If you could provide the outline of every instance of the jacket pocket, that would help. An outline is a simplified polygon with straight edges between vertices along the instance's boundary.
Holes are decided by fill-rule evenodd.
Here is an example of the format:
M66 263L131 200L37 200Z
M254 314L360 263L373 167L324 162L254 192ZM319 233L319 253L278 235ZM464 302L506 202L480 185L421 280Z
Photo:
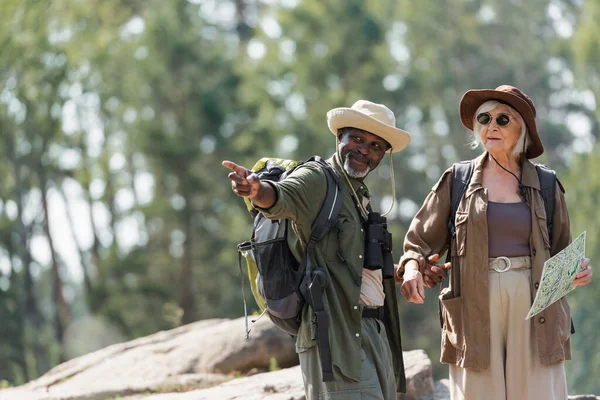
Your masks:
M447 287L442 292L439 297L442 304L442 317L443 325L442 329L443 333L455 349L464 350L463 305L462 296L449 298L452 294Z
M546 249L550 249L548 229L547 226L547 219L544 207L542 205L541 207L537 207L535 210L535 214L541 231L544 243L544 245Z
M331 228L322 241L323 254L326 260L339 262L351 255L349 248L340 248L340 241L342 246L346 243L350 243L352 236L356 234L357 230L357 225L344 216L338 216L335 226Z
M455 221L456 237L453 243L454 248L452 254L459 256L464 256L465 254L466 243L467 235L467 229L468 213L464 212L457 212L456 214Z

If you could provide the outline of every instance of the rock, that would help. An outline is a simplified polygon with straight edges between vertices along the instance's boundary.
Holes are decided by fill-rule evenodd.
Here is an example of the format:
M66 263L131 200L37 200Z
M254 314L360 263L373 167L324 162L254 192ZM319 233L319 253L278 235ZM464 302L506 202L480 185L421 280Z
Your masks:
M272 372L259 374L248 377L234 379L209 389L197 390L188 393L152 395L142 398L146 400L256 400L303 400L305 399L300 367L294 367Z
M155 400L234 400L304 400L302 378L297 359L292 338L278 330L266 317L253 324L249 340L245 339L244 317L235 320L215 319L202 321L109 347L71 360L56 367L43 376L20 387L0 390L0 400L102 400L111 399L134 400L148 399ZM404 351L405 368L407 377L407 394L398 394L398 400L449 400L448 380L433 382L431 362L423 350ZM598 396L590 395L568 397L572 400L600 400ZM265 372L276 365L284 369L271 372Z
M298 366L279 371L259 374L229 381L208 389L197 390L183 394L154 395L143 398L145 400L273 400L304 400L304 393L300 367ZM424 350L414 350L403 353L406 368L407 380L407 394L398 394L398 400L439 400L446 399L450 397L435 397L432 375L431 363ZM443 394L443 389L437 389ZM446 395L448 392L444 385Z
M411 351L403 352L405 368L405 372L407 379L407 393L398 395L398 400L409 400L418 399L420 396L432 394L434 389L434 385L432 375L432 365L430 359L423 350L415 350Z
M87 399L101 399L139 393L170 391L173 384L183 392L200 387L210 387L233 378L234 372L244 372L254 368L268 369L273 356L280 367L287 367L298 363L293 339L276 328L267 317L253 324L249 340L245 339L244 317L233 320L225 319L205 320L124 343L113 345L101 350L73 359L54 368L41 377L20 387L0 391L0 400L45 399L62 400ZM188 386L176 380L182 377L194 377Z
M197 358L193 368L198 371L227 373L238 372L246 372L254 368L262 368L268 370L272 359L276 360L277 366L283 368L298 365L298 357L295 351L295 340L289 335L284 333L274 326L266 316L252 325L249 339L244 338L245 327L243 318L228 321L215 326L211 330L204 333L201 345L201 352L196 352Z
M435 382L434 387L434 393L432 397L431 396L431 400L450 400L449 381L448 379L443 379ZM425 400L427 399L423 399L421 400Z
M148 396L143 400L273 400L299 400L304 399L303 383L299 366L283 370L255 375L229 381L208 389L197 390L183 394L168 394ZM439 400L434 397L434 387L431 369L431 362L423 350L404 351L407 379L407 394L398 394L398 400L425 400Z

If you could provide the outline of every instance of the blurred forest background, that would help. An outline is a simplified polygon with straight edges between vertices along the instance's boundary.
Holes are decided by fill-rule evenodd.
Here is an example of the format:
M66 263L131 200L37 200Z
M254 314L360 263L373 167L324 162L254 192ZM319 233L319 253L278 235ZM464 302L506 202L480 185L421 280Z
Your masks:
M243 315L236 245L248 237L252 224L241 200L232 194L221 160L230 159L250 167L262 155L301 159L317 154L328 157L336 144L326 125L326 111L364 98L387 105L397 114L397 125L413 133L412 145L394 156L397 199L390 221L398 259L403 236L412 216L442 171L456 161L479 154L468 148L469 134L459 121L458 106L461 95L470 88L493 88L501 84L514 84L530 95L538 108L538 126L547 151L537 160L555 168L566 189L574 236L587 229L587 253L600 273L600 158L596 144L600 131L600 0L416 0L1 0L0 7L0 364L1 385L20 385L61 362L105 346L202 319ZM600 313L600 276L592 284L569 295L575 326L573 361L566 363L571 393L600 393ZM426 305L399 304L405 348L424 348L433 361L436 378L447 377L447 367L440 365L436 290L426 290ZM384 166L367 179L378 210L386 210L391 200L390 173Z

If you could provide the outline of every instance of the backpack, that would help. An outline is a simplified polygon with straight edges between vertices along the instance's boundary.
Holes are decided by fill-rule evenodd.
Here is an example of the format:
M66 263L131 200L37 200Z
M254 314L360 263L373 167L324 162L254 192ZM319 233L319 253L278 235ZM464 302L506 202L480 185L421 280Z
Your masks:
M472 160L453 164L452 170L451 191L451 211L448 220L448 232L451 241L455 237L456 233L455 222L456 214L458 207L466 189L470 182L474 168L474 161ZM540 194L543 200L546 214L546 222L549 241L549 245L552 246L553 216L555 205L555 200L556 182L561 186L554 171L541 164L535 164L540 185ZM441 325L443 325L442 314L442 309L443 305L440 299L439 304L439 315ZM451 246L448 247L446 262L451 261ZM571 319L571 334L576 333L573 322Z
M333 380L333 376L328 338L328 329L329 319L324 307L323 290L327 283L327 273L321 268L314 266L312 253L317 244L335 224L342 205L338 176L329 165L317 155L303 162L297 162L289 160L263 158L251 169L262 179L273 181L281 181L302 165L309 163L317 163L324 172L327 183L326 197L311 227L311 235L302 258L299 262L291 252L288 245L288 236L290 232L290 221L286 219L271 220L253 208L251 203L245 199L249 210L255 220L251 239L238 245L240 274L242 275L242 291L246 321L246 335L248 336L247 310L243 288L243 280L241 257L245 258L251 291L256 302L263 314L267 314L273 323L281 330L293 336L297 335L301 320L303 308L306 302L311 306L316 317L318 350L321 358L324 381Z

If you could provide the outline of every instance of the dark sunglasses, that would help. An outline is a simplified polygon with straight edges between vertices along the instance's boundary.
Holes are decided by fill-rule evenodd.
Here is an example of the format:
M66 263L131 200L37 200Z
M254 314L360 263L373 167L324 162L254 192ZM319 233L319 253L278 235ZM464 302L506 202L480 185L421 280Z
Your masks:
M476 119L478 123L482 125L486 125L490 123L492 119L491 115L489 113L485 112L478 115L477 115ZM502 126L507 126L510 121L510 117L506 114L501 113L497 115L495 120L496 120L497 125Z

